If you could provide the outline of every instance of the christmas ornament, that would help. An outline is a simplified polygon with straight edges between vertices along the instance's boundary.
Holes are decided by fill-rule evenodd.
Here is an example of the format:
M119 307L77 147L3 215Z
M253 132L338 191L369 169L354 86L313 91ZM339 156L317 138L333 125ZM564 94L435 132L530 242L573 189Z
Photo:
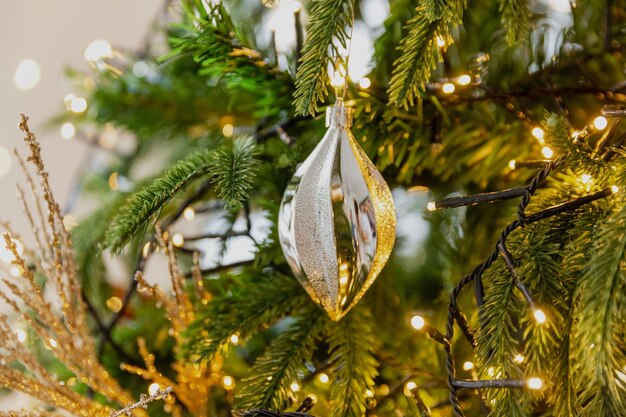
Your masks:
M327 107L326 124L329 128L322 140L297 170L284 193L279 212L279 235L281 247L288 262L295 275L315 302L319 304L333 320L339 320L356 304L373 283L387 261L395 241L395 210L390 190L383 178L358 144L349 129L351 125L351 108L345 107L340 98L334 107Z

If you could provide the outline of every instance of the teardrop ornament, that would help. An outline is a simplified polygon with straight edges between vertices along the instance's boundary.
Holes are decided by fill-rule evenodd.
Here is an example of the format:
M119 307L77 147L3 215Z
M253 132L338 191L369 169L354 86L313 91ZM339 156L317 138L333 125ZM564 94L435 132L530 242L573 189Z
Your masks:
M351 108L345 107L340 99L335 106L327 108L326 117L327 132L313 151L297 170L286 189L280 206L278 231L281 246L287 261L295 275L312 299L323 308L332 320L339 320L359 301L375 280L388 260L394 244L396 222L395 209L390 189L379 172L361 148L350 131L351 121Z

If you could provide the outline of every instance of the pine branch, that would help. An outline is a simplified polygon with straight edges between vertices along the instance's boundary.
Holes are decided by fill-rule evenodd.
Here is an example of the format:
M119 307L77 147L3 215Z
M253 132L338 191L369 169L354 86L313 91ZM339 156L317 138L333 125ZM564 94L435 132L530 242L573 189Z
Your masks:
M412 105L415 99L419 94L419 89L423 88L436 64L442 60L442 53L447 46L439 47L437 43L438 39L444 40L446 46L450 43L450 30L451 26L460 24L466 2L462 0L447 0L436 3L441 6L439 15L433 15L434 6L427 7L423 5L418 6L414 17L408 21L406 28L409 32L402 40L399 48L402 54L394 63L394 68L388 91L390 99L397 106L405 106Z
M347 47L348 36L346 29L352 25L354 10L353 0L315 0L311 9L309 23L307 27L308 37L305 43L296 76L294 102L297 113L302 115L313 114L317 112L319 102L323 101L328 93L327 85L328 79L328 66L332 59L339 57L337 43L343 47Z
M256 160L254 157L254 144L251 138L237 139L231 147L218 149L215 154L214 161L211 165L211 174L214 179L219 197L225 201L226 205L230 208L239 208L244 200L248 197L248 191L252 184L256 166Z
M366 412L366 391L374 386L374 379L378 373L377 369L378 363L374 356L374 350L375 340L372 326L373 318L370 312L364 306L354 310L340 321L331 325L329 339L329 348L332 366L330 372L332 376L331 401L333 406L332 417L360 417Z
M252 370L252 376L247 380L247 384L238 395L237 409L264 408L281 411L287 406L288 397L293 394L291 384L299 380L299 372L303 370L306 362L311 360L315 347L315 343L326 329L328 325L328 321L322 310L311 304L302 314L294 318L287 329L278 335L267 350L257 361Z
M270 279L256 280L244 280L238 288L231 288L231 294L213 299L186 332L186 348L187 354L197 356L201 359L210 360L228 340L231 335L237 334L244 339L251 336L266 326L273 324L289 312L296 312L311 302L299 283L294 279L279 273Z
M247 139L242 139L234 142L233 147L199 151L178 162L150 184L131 196L119 210L117 215L113 220L106 234L104 245L111 248L114 252L118 252L138 234L148 224L149 220L181 190L193 180L203 175L209 175L216 186L217 194L230 206L241 204L251 186L255 162L252 143Z
M626 405L624 390L615 373L615 369L621 369L626 360L623 343L623 306L626 301L623 290L626 285L626 274L622 266L626 260L626 234L623 227L626 222L626 207L623 200L618 203L616 212L609 216L608 221L601 225L596 236L594 247L581 276L575 300L574 324L571 336L572 357L585 359L578 361L575 373L579 391L578 404L581 409L581 416L614 416L622 413Z
M508 44L512 45L526 38L530 29L530 21L531 13L529 9L529 0L500 0L499 10L502 14L502 19L506 32L506 39Z

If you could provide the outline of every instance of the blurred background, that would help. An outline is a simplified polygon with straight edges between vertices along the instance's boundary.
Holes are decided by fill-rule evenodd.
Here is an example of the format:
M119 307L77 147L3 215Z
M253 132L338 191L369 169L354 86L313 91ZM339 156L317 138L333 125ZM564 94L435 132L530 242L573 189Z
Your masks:
M19 168L12 156L12 149L24 150L21 135L17 128L19 113L24 113L30 117L31 125L42 142L44 158L51 176L52 186L60 202L64 204L70 193L72 176L79 167L87 148L85 141L64 139L58 126L53 127L45 125L52 117L65 109L64 98L69 94L75 93L73 86L64 76L64 72L68 67L86 71L89 67L85 57L85 49L95 40L106 40L112 44L132 48L141 45L151 23L161 7L161 1L147 0L122 1L68 0L43 1L26 0L17 2L5 2L0 17L0 35L4 41L0 45L0 54L3 58L0 68L0 195L4 196L0 209L0 220L10 220L17 230L26 231L26 224L15 196L15 183L22 180ZM71 131L66 128L63 136L72 139Z

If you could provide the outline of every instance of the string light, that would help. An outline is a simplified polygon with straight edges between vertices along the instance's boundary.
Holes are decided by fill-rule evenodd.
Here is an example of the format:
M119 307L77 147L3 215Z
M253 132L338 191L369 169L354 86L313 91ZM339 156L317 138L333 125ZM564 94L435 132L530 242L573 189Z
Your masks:
M546 319L546 316L544 312L540 309L535 309L535 311L533 313L534 317L538 324L542 324L545 323Z
M606 118L602 116L599 116L595 118L593 122L595 128L599 130L602 130L606 128L608 124L608 122Z
M186 207L184 210L183 214L184 218L188 221L192 221L195 217L195 210L191 207Z
M237 345L239 342L239 336L235 334L234 334L230 336L230 342L235 345Z
M11 155L7 149L1 146L0 147L0 178L5 176L6 175L7 175L10 170L12 164L12 160Z
M227 375L223 377L222 382L223 387L228 390L233 389L235 384L234 381L234 379L230 376Z
M234 133L234 127L232 124L228 123L226 123L222 128L222 132L225 137L232 137L233 133Z
M113 149L117 141L117 132L111 123L106 123L104 128L98 139L99 145L106 149Z
M444 83L442 86L442 91L446 94L451 94L455 91L455 87L454 84L447 82L449 83Z
M413 381L408 381L405 385L404 389L404 393L406 396L410 396L412 391L416 388L417 388L417 384Z
M99 39L93 41L85 48L84 52L84 56L87 61L95 62L107 58L113 58L113 53L111 45L108 41Z
M459 76L457 80L457 84L464 86L468 85L471 81L471 77L467 74L462 74L464 75Z
M619 187L615 185L611 186L610 188L613 194L617 193L619 191Z
M69 122L67 122L61 125L60 131L61 137L66 140L68 140L74 137L76 132L76 130L73 124Z
M49 338L48 341L51 348L56 348L58 347L58 343L55 339L51 338Z
M586 184L592 180L592 178L590 174L585 174L587 173L580 175L580 181L584 184Z
M419 330L420 330L424 327L425 323L425 322L424 318L419 315L414 315L411 319L411 325L414 329Z
M106 304L107 308L111 311L115 313L117 313L121 310L123 306L123 302L122 301L119 297L115 296L114 296L107 299Z
M515 170L516 166L516 161L517 160L513 159L509 161L508 166L511 170Z
M20 266L12 266L9 271L11 276L16 277L17 277L21 276L23 272Z
M25 59L20 61L15 71L13 78L14 84L19 90L26 91L34 89L39 83L41 79L41 69L38 63L32 59Z
M523 362L525 358L522 354L518 354L514 356L514 361L519 364L523 363Z
M531 132L531 133L536 139L541 140L544 138L544 134L545 134L542 128L538 127L534 127Z
M318 375L318 380L323 384L327 384L329 381L329 377L325 372L324 374L323 372Z
M23 343L26 341L27 335L25 331L21 329L17 329L15 332L16 335L19 342Z
M113 172L110 176L108 182L109 186L113 191L117 191L119 188L118 178L118 174L117 172Z
M84 112L87 108L87 102L85 98L80 97L76 97L72 99L71 100L69 106L70 110L75 113L80 113Z
M368 398L373 398L374 396L374 392L372 390L368 389L365 392L365 396Z
M148 392L150 396L154 395L161 389L158 383L153 383L149 385Z
M430 211L435 211L437 209L436 204L436 202L432 201L427 203L427 210Z
M438 47L444 47L445 45L445 41L441 36L437 36L436 41Z
M175 233L172 237L172 244L176 247L182 247L184 243L184 237L179 233Z
M365 89L369 88L371 86L371 82L369 78L365 77L364 77L359 80L359 84L360 88Z
M468 361L465 361L463 365L463 369L466 371L468 371L474 368L474 364L472 362Z
M301 387L300 386L297 382L293 382L290 386L290 387L293 392L296 392L300 391Z
M527 384L528 388L535 390L538 390L542 388L543 383L541 379L536 377L532 377L527 380Z
M552 149L546 146L544 146L541 151L544 157L549 159L550 158L553 156L553 152Z

